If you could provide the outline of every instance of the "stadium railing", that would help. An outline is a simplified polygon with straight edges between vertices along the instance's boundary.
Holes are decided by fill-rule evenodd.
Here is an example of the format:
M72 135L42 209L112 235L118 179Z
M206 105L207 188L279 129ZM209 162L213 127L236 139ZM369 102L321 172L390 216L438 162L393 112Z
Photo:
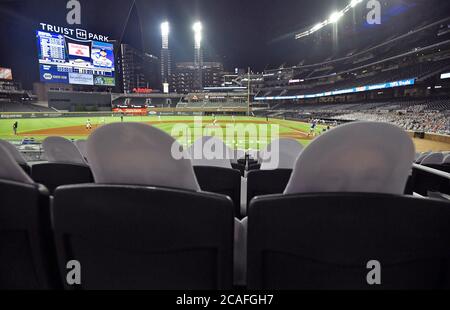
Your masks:
M414 164L413 168L412 175L411 183L413 192L423 196L446 199L449 200L450 198L450 173L449 173L422 165Z

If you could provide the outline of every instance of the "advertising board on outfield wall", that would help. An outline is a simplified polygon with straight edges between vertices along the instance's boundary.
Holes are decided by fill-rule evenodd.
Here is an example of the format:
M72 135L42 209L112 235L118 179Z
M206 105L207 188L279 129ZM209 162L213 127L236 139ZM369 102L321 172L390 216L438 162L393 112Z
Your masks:
M122 113L136 115L147 115L148 113L147 108L114 108L111 110L115 113Z
M375 90L379 90L400 87L411 86L415 84L415 79L406 79L408 80L403 80L391 82L377 84L358 87L347 89L338 90L327 92L313 94L309 94L293 96L286 96L264 97L255 97L255 100L259 101L262 100L287 100L304 99L317 98L336 95L350 94Z

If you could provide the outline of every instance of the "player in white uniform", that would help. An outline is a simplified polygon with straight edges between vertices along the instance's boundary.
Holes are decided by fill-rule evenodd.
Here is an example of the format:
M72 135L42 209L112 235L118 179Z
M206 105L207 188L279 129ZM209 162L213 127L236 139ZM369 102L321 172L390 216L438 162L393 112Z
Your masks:
M86 128L87 130L91 130L92 129L92 125L90 120L89 118L86 122Z

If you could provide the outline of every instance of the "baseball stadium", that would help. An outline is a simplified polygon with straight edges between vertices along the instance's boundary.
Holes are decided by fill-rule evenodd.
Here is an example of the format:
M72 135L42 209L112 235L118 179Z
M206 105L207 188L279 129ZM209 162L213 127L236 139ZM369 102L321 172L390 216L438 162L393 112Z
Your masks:
M450 15L450 0L344 0L322 1L286 0L129 0L69 0L0 0L0 290L152 290L144 302L160 297L165 306L195 304L204 307L219 303L217 291L222 291L222 304L280 304L284 291L300 290L450 290ZM188 296L191 291L200 291L201 297Z

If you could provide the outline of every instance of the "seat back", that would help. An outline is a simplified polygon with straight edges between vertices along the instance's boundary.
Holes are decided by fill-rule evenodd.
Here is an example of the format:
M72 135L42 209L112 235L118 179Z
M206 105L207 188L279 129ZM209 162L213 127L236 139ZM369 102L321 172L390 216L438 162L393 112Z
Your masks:
M234 219L231 199L221 195L148 187L111 185L80 185L59 187L55 195L54 222L57 247L61 272L66 272L66 261L77 260L81 265L81 286L67 288L82 289L230 289L232 284L233 238L233 227Z
M64 163L73 164L86 165L86 161L74 143L67 139L62 137L48 137L43 141L42 145L44 152L45 156L50 163Z
M450 154L446 154L442 162L442 164L446 165L450 165Z
M286 169L293 169L293 168L298 157L300 155L304 148L298 141L293 139L281 138L273 141L263 150L259 154L259 156L261 163L260 169L263 170Z
M203 136L195 141L186 151L186 153L191 159L193 166L208 166L226 168L231 169L232 167L231 160L237 156L237 152L228 147L223 141L215 137L207 136Z
M208 166L194 166L194 170L197 180L202 191L210 192L225 195L230 197L234 205L235 214L238 218L240 214L240 206L241 184L241 174L238 170Z
M19 164L19 165L24 171L27 175L31 177L31 166L30 166L27 164Z
M190 159L183 157L186 155L181 146L175 139L160 129L141 123L115 123L102 126L90 135L87 144L87 153L90 166L96 183L107 184L155 186L174 188L196 191L200 190ZM133 160L123 160L131 157Z
M49 197L46 190L32 184L25 184L4 180L0 180L0 281L0 289L52 289L59 288L56 266L56 254L53 239L50 217Z
M394 194L403 194L411 171L415 152L413 142L406 132L395 125L375 122L353 122L333 129L316 138L301 154L296 163L290 180L285 190L286 194L333 192L364 192Z
M292 169L279 169L275 170L254 170L249 172L247 176L247 206L254 197L259 196L275 194L279 194L283 193L288 183L292 173Z
M424 152L420 154L420 155L416 157L414 162L418 164L420 164L426 157L432 153L433 152L427 151L429 152Z
M421 162L420 164L425 165L434 165L441 164L444 160L444 155L441 153L432 153L428 155L427 155Z
M85 140L78 140L74 142L74 143L77 148L82 156L86 159L87 159L87 141Z
M51 195L55 190L58 186L67 185L79 184L86 183L93 183L94 181L91 170L88 166L74 164L54 163L45 163L41 164L37 164L32 166L32 177L35 182L45 185L48 189Z
M248 288L253 289L450 289L450 203L441 201L383 194L345 193L347 194L312 194L259 197L253 200L249 208L248 227ZM381 265L381 285L370 286L366 278L371 270L366 268L369 261L378 261Z
M30 177L31 175L31 169L24 157L22 155L15 146L7 141L3 140L0 139L0 146L4 147L19 165Z
M0 289L45 289L57 287L56 278L53 267L55 266L55 253L51 227L49 196L46 190L36 185L20 167L14 158L5 147L0 146L0 278Z

